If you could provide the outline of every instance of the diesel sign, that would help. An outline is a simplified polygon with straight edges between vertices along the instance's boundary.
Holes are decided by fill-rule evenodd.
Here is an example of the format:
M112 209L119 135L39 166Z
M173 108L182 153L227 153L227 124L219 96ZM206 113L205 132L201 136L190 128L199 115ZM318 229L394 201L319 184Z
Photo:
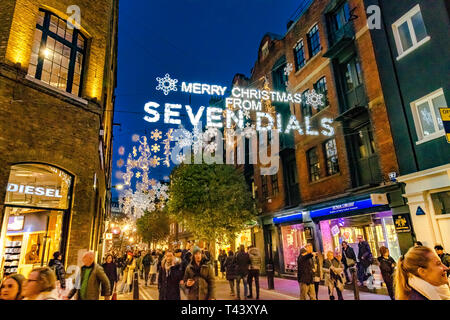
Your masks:
M32 195L43 196L57 198L62 198L58 189L52 189L48 188L31 186L24 185L20 185L9 183L7 189L8 192L12 192L25 194Z

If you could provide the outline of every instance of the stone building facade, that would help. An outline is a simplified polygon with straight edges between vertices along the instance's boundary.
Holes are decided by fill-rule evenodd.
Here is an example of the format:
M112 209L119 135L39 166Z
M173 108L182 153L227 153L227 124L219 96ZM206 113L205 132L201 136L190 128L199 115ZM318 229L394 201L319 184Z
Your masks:
M81 254L86 250L92 250L101 256L105 218L110 214L111 192L112 134L117 54L118 1L14 0L5 0L0 3L0 126L0 174L1 250L6 253L15 247L21 252L17 256L19 272L26 273L31 265L24 257L36 244L39 258L37 264L45 264L55 251L61 251L66 266L79 263ZM47 188L43 197L41 188ZM23 185L22 190L15 186ZM46 224L43 215L48 217Z

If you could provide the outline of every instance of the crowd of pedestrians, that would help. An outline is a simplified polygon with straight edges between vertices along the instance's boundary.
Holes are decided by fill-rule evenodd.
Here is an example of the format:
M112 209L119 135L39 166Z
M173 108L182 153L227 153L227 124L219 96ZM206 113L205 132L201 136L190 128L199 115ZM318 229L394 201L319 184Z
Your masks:
M132 290L135 277L144 280L145 286L157 286L160 300L181 300L183 295L186 300L216 300L216 272L220 271L220 278L228 280L231 296L238 300L255 298L260 300L260 289L259 280L262 261L258 248L252 246L245 248L242 244L236 252L220 250L217 257L220 269L215 269L214 260L209 250L188 243L185 249L145 251L136 251L128 250L121 255L111 252L106 255L102 265L95 263L95 256L93 252L86 252L82 258L82 264L75 276L67 277L61 254L56 251L47 266L32 269L26 278L19 274L8 275L2 281L0 287L0 300L99 300L101 296L106 300L117 299L117 292L126 293ZM373 277L372 265L377 263L391 299L408 300L450 300L449 278L450 274L450 255L444 252L442 246L436 245L433 250L417 242L396 262L390 255L389 249L383 246L379 248L380 256L374 260L370 246L362 236L358 236L358 253L344 241L340 251L329 251L324 254L314 252L312 244L308 243L301 249L297 260L298 270L297 275L301 300L317 300L321 282L325 285L330 300L343 300L344 285L356 281L355 285L367 285ZM241 296L241 282L243 287L243 296Z
M372 265L377 264L391 300L450 300L449 278L450 274L450 255L445 253L442 246L436 245L433 250L424 246L419 242L415 242L412 248L396 262L390 255L389 249L384 246L379 247L380 255L375 261L370 246L360 234L357 238L358 242L358 253L343 240L341 250L329 251L323 256L319 253L313 252L313 245L308 243L301 249L297 261L298 270L297 275L300 291L300 300L318 300L319 281L323 280L330 300L335 300L335 291L338 300L344 300L343 293L345 284L351 284L356 281L356 285L361 286L365 285L371 289L374 279Z

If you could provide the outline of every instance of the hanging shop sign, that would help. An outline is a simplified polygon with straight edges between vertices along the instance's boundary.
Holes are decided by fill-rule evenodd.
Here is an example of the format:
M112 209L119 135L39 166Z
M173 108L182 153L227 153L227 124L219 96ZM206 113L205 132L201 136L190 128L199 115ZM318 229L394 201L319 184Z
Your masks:
M333 206L315 210L312 210L310 213L311 218L315 218L323 216L331 215L335 214L348 212L358 210L371 208L377 206L381 206L378 204L373 204L370 198L366 199Z
M393 219L396 231L399 232L410 232L411 230L410 226L409 221L405 215L397 215L393 216Z
M199 124L202 117L206 114L206 128L244 129L244 119L250 119L250 111L255 112L256 126L255 130L258 132L276 130L281 133L290 134L292 130L296 131L301 135L316 135L333 136L335 132L332 118L324 117L318 121L318 127L313 128L310 117L305 117L304 125L299 122L295 115L291 115L287 122L283 119L281 114L274 112L264 112L263 106L270 102L287 103L306 103L316 109L320 106L324 106L323 95L317 93L313 90L307 94L306 101L302 101L302 95L298 93L293 94L286 92L282 92L235 87L231 89L231 96L226 97L227 87L202 83L192 83L182 82L180 91L184 93L225 97L225 108L210 107L206 108L202 105L195 114L190 105L185 105L184 108L189 118L190 124L195 127ZM170 103L164 103L164 124L182 125L180 112L183 108L182 104ZM160 103L150 101L145 104L144 109L146 115L142 118L151 124L161 120ZM162 78L157 78L158 85L155 89L161 91L167 96L171 91L178 92L177 79L172 79L168 73ZM287 126L283 127L286 122Z
M340 231L339 227L338 225L334 225L331 229L331 233L334 238L335 236L339 235Z
M305 236L306 240L313 240L314 236L313 237L313 232L311 227L304 227Z
M440 108L440 113L443 124L445 130L447 141L449 144L450 142L450 108Z

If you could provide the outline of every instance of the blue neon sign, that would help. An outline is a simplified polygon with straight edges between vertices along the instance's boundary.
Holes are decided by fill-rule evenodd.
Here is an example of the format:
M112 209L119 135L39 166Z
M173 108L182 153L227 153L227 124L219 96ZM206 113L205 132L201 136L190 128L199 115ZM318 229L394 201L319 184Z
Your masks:
M333 206L315 210L310 211L311 218L315 218L323 216L347 212L357 210L365 209L377 206L380 206L380 204L372 204L371 198L367 198L369 199L360 200L348 203Z
M273 223L276 224L293 221L300 220L300 222L303 218L303 213L296 213L298 214L294 214L278 217L274 217L273 219Z

